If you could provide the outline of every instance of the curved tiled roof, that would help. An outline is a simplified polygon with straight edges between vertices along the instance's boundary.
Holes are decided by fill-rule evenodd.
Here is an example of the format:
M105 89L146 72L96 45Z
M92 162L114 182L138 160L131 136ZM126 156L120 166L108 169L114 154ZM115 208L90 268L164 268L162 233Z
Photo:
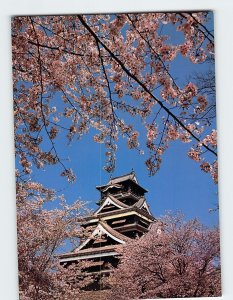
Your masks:
M111 227L104 221L100 221L99 224L101 224L106 231L118 239L122 240L122 241L126 242L131 240L130 238L122 234L115 230Z
M107 185L104 189L103 187L102 191L105 192L110 188L115 187L115 188L119 188L119 189L123 187L119 184L109 184L111 185Z
M114 251L116 251L120 249L121 246L122 248L122 244L117 244L119 245L110 245L94 248L92 248L82 249L75 252L76 251L69 252L62 254L59 255L60 260L62 258L72 257L81 256L86 254L90 254L104 253Z
M140 186L137 180L135 173L132 171L131 173L124 175L112 178L107 184L99 186L97 186L95 187L99 190L102 190L108 186L110 185L114 185L120 183L130 180L132 182L141 190L145 192L149 192L147 190Z
M142 207L144 204L145 202L147 212L151 215L152 215L150 211L150 209L145 199L143 198L140 199L140 200L136 202L133 206L139 208L140 209L144 208Z
M124 208L117 210L116 210L109 212L104 212L98 215L99 214L95 214L95 215L91 217L91 216L85 218L86 221L87 222L82 224L89 224L91 220L95 219L93 220L95 221L91 223L95 223L100 221L99 220L103 219L112 215L112 216L120 214L128 213L133 211L142 215L148 218L152 221L155 219L152 214L151 214L145 210L140 208L134 204L134 206L129 206L128 208Z
M119 205L123 207L121 208L127 208L130 206L126 204L119 200L115 197L111 195L107 196L114 202Z
M122 208L129 208L129 206L118 200L118 199L111 195L109 195L104 201L100 207L94 212L94 215L97 215L99 210L100 212L101 210L101 208L105 206L104 205L108 198L110 198L112 201L113 202L117 205L115 206L120 206Z
M113 178L108 182L108 186L109 184L113 184L128 180L130 180L128 179L132 180L137 183L137 180L134 172L131 172L131 173L121 176Z
M93 231L89 238L88 238L77 248L73 250L73 251L77 253L81 251L83 247L85 247L90 241L94 239L95 233L96 232L101 231L101 227L102 227L102 231L105 235L106 234L116 241L120 244L123 244L131 240L130 238L120 233L109 226L105 221L101 220L100 219L97 225Z
M141 207L145 201L145 199L144 198L140 198L134 205L131 205L135 207L141 208Z
M104 207L104 204L109 197L112 201L114 203L118 206L123 209L134 208L134 207L137 208L141 209L143 205L146 201L144 197L140 198L137 202L132 205L128 205L119 200L113 196L111 195L109 195L102 204L94 213L95 217L96 216L100 214L105 214L106 212L101 213L101 208ZM149 210L148 212L150 214L151 214Z

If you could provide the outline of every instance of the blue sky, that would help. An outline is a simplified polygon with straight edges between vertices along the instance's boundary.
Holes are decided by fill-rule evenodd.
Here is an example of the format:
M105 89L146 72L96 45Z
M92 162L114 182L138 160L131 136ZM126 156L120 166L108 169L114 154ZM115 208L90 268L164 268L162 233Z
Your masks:
M148 202L155 217L159 217L169 210L173 211L180 210L189 218L197 217L206 225L211 226L218 223L218 212L210 213L209 209L214 208L218 200L217 193L217 187L212 181L209 175L201 171L198 164L187 157L187 150L190 145L184 144L178 141L171 144L168 150L165 152L160 170L155 176L149 177L144 162L145 158L144 155L139 155L137 151L127 149L125 141L121 141L118 145L116 169L112 176L118 176L130 172L133 168L136 173L139 183L148 190L147 197ZM59 167L49 167L44 171L34 171L35 178L47 186L54 188L60 193L65 195L69 204L78 198L89 202L88 206L94 209L96 208L95 202L99 199L99 193L94 187L106 183L111 176L103 170L105 159L104 154L105 150L103 145L94 143L91 135L87 135L77 142L65 149L70 159L70 164L77 175L76 183L70 184L64 178L59 176Z
M135 170L139 183L148 190L147 199L153 213L155 217L159 217L169 210L173 211L180 210L189 218L197 217L206 225L211 226L218 223L218 212L210 213L209 209L214 208L218 200L217 191L217 187L212 181L209 175L201 171L198 164L187 157L187 151L191 146L191 144L184 144L178 141L172 143L163 156L163 160L160 171L153 177L148 177L148 172L144 163L146 159L146 155L139 155L137 151L127 149L126 140L120 139L118 144L116 169L112 176L118 176L129 172L133 169ZM91 208L96 209L95 203L99 198L99 193L95 188L95 186L106 183L109 179L109 174L102 169L105 163L105 150L104 145L95 143L91 131L89 135L83 136L81 140L75 141L68 146L62 133L56 142L58 153L62 153L62 158L69 158L65 164L73 169L77 176L76 182L72 184L67 183L65 178L59 176L61 169L57 166L49 166L43 171L34 170L33 174L33 179L39 181L47 186L55 189L66 196L67 201L71 203L78 198L88 201ZM192 72L204 71L207 68L205 64L195 65L183 58L179 54L172 66L171 71L179 84L183 84L187 83L187 79ZM172 42L179 43L182 35L171 27L164 27L162 32L172 36ZM139 129L142 143L145 139L143 129ZM59 107L60 99L58 95L54 100L54 104ZM140 120L136 119L131 123L138 127ZM209 25L212 27L212 19Z

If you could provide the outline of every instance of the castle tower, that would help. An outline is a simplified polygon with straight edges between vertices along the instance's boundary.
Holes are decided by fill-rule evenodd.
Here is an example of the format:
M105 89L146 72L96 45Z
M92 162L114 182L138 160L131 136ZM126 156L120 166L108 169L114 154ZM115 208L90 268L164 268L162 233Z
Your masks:
M60 255L60 263L74 263L80 260L92 260L92 265L88 272L92 274L100 274L100 276L106 275L110 273L112 268L117 266L119 259L119 253L118 249L123 245L133 239L142 236L148 229L154 218L151 213L145 197L146 190L139 184L134 171L129 174L113 178L105 185L95 187L100 191L100 199L97 204L99 206L92 216L86 218L82 226L88 230L92 229L89 237L81 243L79 247L68 253Z

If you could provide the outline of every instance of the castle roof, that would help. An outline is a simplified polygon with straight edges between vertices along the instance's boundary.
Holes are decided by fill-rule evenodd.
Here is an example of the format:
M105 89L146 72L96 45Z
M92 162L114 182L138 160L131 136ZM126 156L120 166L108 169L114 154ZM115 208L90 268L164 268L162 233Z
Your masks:
M101 191L105 189L110 186L114 187L118 187L119 189L120 185L119 184L129 181L128 182L136 186L141 190L144 192L149 192L141 186L140 186L138 182L135 174L133 170L131 173L116 177L110 179L108 183L106 185L96 186L96 190L97 189Z
M111 178L109 182L108 181L108 185L118 183L123 181L130 180L135 181L133 182L138 183L136 176L134 172L131 172L131 173L124 175L119 176L117 177Z
M120 209L125 208L129 208L129 206L121 201L117 199L117 198L112 195L108 195L108 196L103 202L99 208L94 212L94 216L95 215L101 212L102 209L106 206L110 204L114 205L115 207Z
M89 238L84 241L79 247L74 250L74 252L80 252L90 241L95 239L97 235L98 236L102 236L100 235L105 234L109 237L115 241L120 244L123 244L131 239L110 227L105 221L102 220L99 220L98 224Z
M145 198L141 198L135 203L131 205L128 205L119 200L115 197L113 195L109 195L103 202L99 208L94 212L94 215L103 214L100 212L104 209L103 208L111 204L115 206L119 209L128 209L139 208L139 209L143 208L151 215L152 215L150 211L149 207L146 202Z
M59 255L59 256L61 262L76 259L81 259L86 256L92 254L92 255L99 254L103 254L105 253L111 255L116 255L117 253L116 252L120 245L122 245L131 240L132 239L128 237L115 230L111 227L105 222L101 220L98 224L90 237L77 248L70 252L63 254ZM90 241L95 239L97 234L98 235L102 235L100 234L105 234L109 237L117 242L119 244L102 246L95 248L91 248L85 247Z
M147 231L150 223L154 221L154 217L151 213L144 194L147 190L140 186L137 180L135 173L133 172L117 177L111 178L106 185L97 186L97 189L101 191L101 201L99 204L99 208L92 214L94 215L85 218L85 222L82 224L84 228L90 228L91 232L88 238L81 242L81 244L71 252L60 255L60 262L63 263L86 259L89 260L95 260L100 258L107 262L116 256L120 255L123 245L135 238L138 234L140 235ZM91 268L95 268L93 264Z
M78 259L85 259L85 257L92 254L93 255L103 254L104 257L104 254L112 255L113 252L115 254L113 255L119 254L120 250L120 248L123 246L120 244L116 244L118 245L108 245L96 248L89 248L80 250L77 252L69 252L59 255L59 258L61 262L70 261Z

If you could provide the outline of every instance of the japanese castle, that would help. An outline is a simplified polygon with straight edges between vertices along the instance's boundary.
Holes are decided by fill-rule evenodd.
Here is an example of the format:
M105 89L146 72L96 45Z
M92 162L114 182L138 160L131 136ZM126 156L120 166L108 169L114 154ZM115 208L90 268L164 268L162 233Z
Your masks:
M67 264L74 263L80 260L89 260L93 263L87 272L101 276L105 276L109 274L113 268L118 265L120 253L119 249L126 243L135 238L141 236L148 231L149 226L155 220L146 201L145 195L148 191L139 184L134 171L130 173L119 177L111 178L107 184L96 187L100 194L100 199L97 204L98 208L92 216L86 218L82 226L91 232L88 238L82 241L79 247L75 249L71 252L60 255L60 264ZM91 289L97 290L98 282Z

